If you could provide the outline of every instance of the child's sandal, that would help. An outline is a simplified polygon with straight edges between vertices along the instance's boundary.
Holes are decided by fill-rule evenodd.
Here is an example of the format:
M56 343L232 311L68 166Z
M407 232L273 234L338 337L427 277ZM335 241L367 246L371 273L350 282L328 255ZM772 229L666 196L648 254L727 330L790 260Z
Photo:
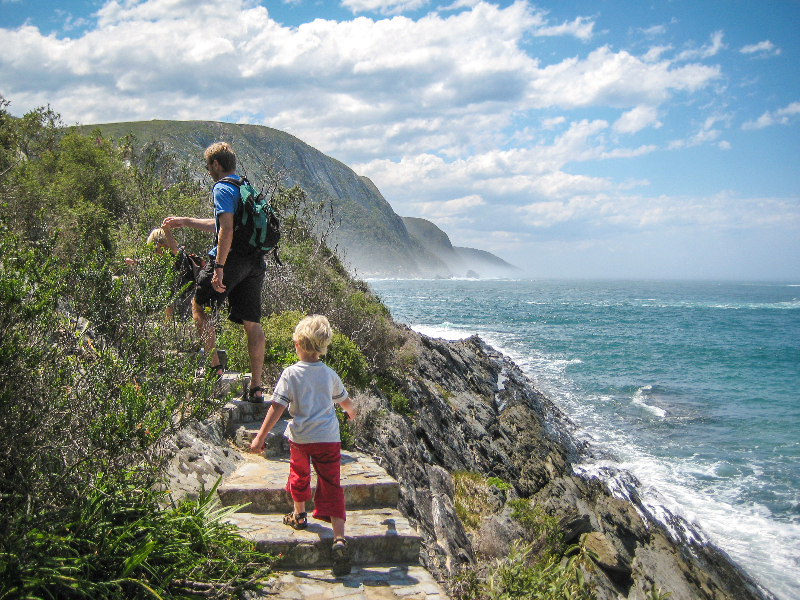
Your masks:
M286 514L283 518L283 523L291 527L296 530L301 530L306 529L308 525L306 512L298 513L293 512Z
M332 547L332 553L333 567L332 569L333 575L338 577L349 574L351 571L351 567L350 556L347 542L345 538L335 538Z

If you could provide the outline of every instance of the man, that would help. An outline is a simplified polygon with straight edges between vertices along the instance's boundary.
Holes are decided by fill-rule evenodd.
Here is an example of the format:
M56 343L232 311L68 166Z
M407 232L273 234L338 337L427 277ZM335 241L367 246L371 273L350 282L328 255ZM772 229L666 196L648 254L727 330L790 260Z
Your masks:
M214 208L214 218L167 217L161 227L176 229L184 226L215 233L215 245L209 253L210 259L198 278L197 288L192 303L192 313L198 332L211 361L211 368L219 378L225 372L216 351L214 324L204 308L210 305L213 311L227 299L229 303L229 319L244 326L246 332L251 371L250 388L245 398L253 402L263 402L261 379L265 349L265 337L260 323L261 313L261 294L266 268L262 255L247 242L234 239L234 214L241 203L239 188L235 184L219 181L226 177L240 179L236 172L236 156L228 143L218 142L205 149L206 168L215 183L212 189Z

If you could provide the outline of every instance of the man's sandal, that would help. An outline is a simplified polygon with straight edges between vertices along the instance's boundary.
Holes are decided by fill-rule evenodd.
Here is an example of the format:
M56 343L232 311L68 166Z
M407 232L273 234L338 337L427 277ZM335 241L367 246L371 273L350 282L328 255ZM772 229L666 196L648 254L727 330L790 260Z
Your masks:
M345 538L334 538L331 554L332 552L333 567L332 569L333 575L338 577L349 574L351 571L351 565L348 544Z
M306 529L308 525L307 516L306 512L297 513L291 512L283 516L283 523L291 527L296 530L301 530Z
M251 387L246 393L246 400L253 403L264 403L263 392L263 387L259 386ZM258 397L254 395L255 393L259 393Z

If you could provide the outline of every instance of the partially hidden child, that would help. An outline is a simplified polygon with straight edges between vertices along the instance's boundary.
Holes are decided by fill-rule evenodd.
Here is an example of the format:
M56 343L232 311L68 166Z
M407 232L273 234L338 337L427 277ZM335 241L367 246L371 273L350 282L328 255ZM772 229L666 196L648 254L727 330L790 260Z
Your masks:
M321 315L311 315L301 320L294 330L293 339L299 361L283 370L271 398L271 404L256 438L251 443L250 452L261 453L267 435L287 407L292 418L285 432L290 444L290 471L286 488L293 500L294 510L283 517L283 523L295 529L304 529L309 525L305 505L312 498L310 462L318 476L312 517L331 523L333 534L332 554L334 576L347 575L351 569L349 552L345 535L345 509L344 494L340 482L341 445L338 419L335 412L335 404L339 404L351 419L355 419L355 410L339 376L319 358L326 353L333 332L327 318Z

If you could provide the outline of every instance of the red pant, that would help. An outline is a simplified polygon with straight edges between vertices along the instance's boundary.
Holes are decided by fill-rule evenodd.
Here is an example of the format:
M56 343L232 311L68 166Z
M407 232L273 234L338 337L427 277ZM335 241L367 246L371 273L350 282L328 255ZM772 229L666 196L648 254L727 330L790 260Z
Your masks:
M310 483L311 479L310 466L311 461L317 474L317 484L314 496L314 508L312 516L317 519L330 522L332 517L346 519L344 496L340 481L341 444L337 442L329 443L320 443L298 444L290 441L290 475L285 489L296 502L306 502L312 498Z

